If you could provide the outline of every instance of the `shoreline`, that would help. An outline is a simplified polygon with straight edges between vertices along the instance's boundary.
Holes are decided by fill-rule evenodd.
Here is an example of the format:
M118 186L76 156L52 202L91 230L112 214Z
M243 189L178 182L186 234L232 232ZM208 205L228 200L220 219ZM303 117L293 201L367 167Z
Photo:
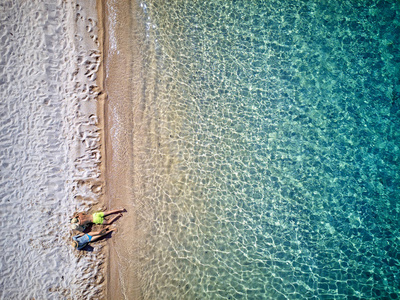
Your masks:
M105 43L104 13L104 6L102 0L96 0L97 26L100 57L100 64L97 73L96 84L99 89L99 93L97 97L97 115L99 120L100 136L100 150L102 161L99 167L103 185L102 190L103 191L100 203L103 207L107 206L106 200L107 182L107 178L106 174L107 170L106 166L107 164L107 129L106 106L107 96L104 85L106 72L104 71L105 55L105 48L104 41ZM108 261L109 245L107 241L102 249L103 258L103 268L104 272L103 276L105 280L101 299L106 299L108 293L109 269L109 259Z
M107 94L105 93L104 84L105 77L104 66L104 9L101 0L96 0L97 23L98 35L98 39L100 54L100 62L97 73L96 83L99 90L97 97L97 114L99 121L98 127L100 128L100 151L103 162L100 165L100 173L103 180L103 195L106 188L106 182L105 173L106 169L107 153L106 148L107 146L105 138L107 135L107 122L105 108L105 103L107 98ZM101 200L101 204L105 205L104 195Z
M143 148L143 142L146 138L146 125L140 113L146 112L146 104L150 107L142 97L146 92L144 82L148 87L150 80L146 81L146 77L140 79L141 64L140 56L134 56L142 50L144 54L148 48L140 49L140 36L135 37L135 30L139 29L134 22L135 15L131 4L116 4L112 2L114 6L103 7L102 14L105 38L102 50L104 66L111 67L104 75L105 80L104 87L109 98L104 107L104 127L106 149L104 165L107 184L106 195L109 208L122 205L128 209L128 213L118 222L119 232L107 244L108 257L106 257L107 267L106 299L143 299L140 288L141 282L136 277L147 275L139 271L140 262L145 262L153 258L149 255L140 261L137 249L146 247L146 243L141 243L141 233L148 228L140 227L140 220L134 219L141 213L141 207L152 208L148 203L140 203L142 199L141 180L146 181L140 173L140 164L144 162L138 149ZM112 14L118 15L117 20L122 24L112 24ZM243 273L236 273L244 279L249 272L244 268ZM190 210L188 216L196 220L198 216ZM235 256L233 262L240 262L243 257ZM148 65L149 61L143 62L149 72L153 71ZM215 261L206 256L202 256L211 264ZM224 208L219 203L214 208L219 209ZM214 256L219 261L226 256ZM268 217L262 220L267 222L273 219ZM241 202L238 201L236 207L240 209ZM237 237L241 237L239 231L234 233ZM220 245L215 244L215 250L219 250ZM266 185L265 191L270 191ZM223 251L226 245L221 245ZM182 277L182 283L187 279ZM259 255L258 251L252 254ZM238 171L243 170L237 166ZM192 292L197 292L193 287ZM271 205L276 203L274 199ZM185 287L191 287L188 283ZM287 215L282 213L283 218ZM115 45L111 44L115 40Z
M99 4L98 9L99 20L101 19L103 41L102 46L103 77L102 87L106 95L103 109L104 117L104 171L106 187L105 192L105 204L109 209L123 207L128 210L118 222L118 232L110 240L106 249L107 255L105 264L107 268L105 294L105 299L140 299L139 283L135 275L135 262L131 252L127 252L137 240L137 233L135 229L136 217L132 185L131 180L132 176L133 138L133 117L132 100L140 85L132 81L132 68L134 64L134 50L131 31L138 27L133 24L132 9L134 4L121 1L117 3L113 1L103 1L97 0Z

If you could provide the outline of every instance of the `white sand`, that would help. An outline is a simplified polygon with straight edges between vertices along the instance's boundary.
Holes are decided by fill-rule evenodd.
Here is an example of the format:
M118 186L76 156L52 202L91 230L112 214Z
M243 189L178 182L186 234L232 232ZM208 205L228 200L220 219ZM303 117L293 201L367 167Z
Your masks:
M96 84L96 73L100 65L100 56L97 29L96 0L87 0L77 5L76 0L46 0L40 1L2 0L0 5L0 207L1 240L0 245L0 299L81 299L102 298L105 285L103 242L93 244L93 252L80 253L70 247L71 233L67 224L73 212L86 210L101 201L103 181L100 163L102 150L100 143L102 131L101 116L96 98L99 91Z

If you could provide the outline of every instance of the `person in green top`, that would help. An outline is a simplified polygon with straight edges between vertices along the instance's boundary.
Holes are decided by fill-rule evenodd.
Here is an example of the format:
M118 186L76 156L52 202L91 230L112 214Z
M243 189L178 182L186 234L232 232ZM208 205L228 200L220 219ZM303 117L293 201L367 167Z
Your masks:
M122 212L126 212L126 209L116 209L118 210L114 210L102 212L97 212L92 215L91 215L84 213L76 213L71 220L71 229L82 231L87 227L85 226L91 223L102 225L108 225L112 224L115 220L122 216ZM105 217L112 214L118 214L118 215L109 220L105 220L104 217Z

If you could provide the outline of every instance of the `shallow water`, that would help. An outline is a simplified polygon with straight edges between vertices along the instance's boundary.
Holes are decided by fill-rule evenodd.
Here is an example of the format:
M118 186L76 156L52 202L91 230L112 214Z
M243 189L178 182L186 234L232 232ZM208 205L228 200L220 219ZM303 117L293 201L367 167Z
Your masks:
M144 299L397 299L400 292L399 255L400 120L399 43L400 8L397 1L173 1L141 1L141 8L134 17L141 20L142 31L137 39L146 41L141 45L144 89L139 101L144 105L142 126L147 128L147 134L141 143L135 137L132 144L139 143L146 149L133 155L143 157L142 163L132 166L145 183L140 188L141 199L132 200L140 206L139 228L148 228L148 235L142 242L148 246L138 253L140 283Z

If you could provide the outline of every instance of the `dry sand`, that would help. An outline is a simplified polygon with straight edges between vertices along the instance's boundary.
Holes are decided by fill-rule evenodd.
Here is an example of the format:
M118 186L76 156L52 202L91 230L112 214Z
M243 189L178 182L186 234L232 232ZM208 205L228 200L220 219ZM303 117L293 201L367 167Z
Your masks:
M20 1L6 0L0 3L0 86L0 132L0 230L2 237L0 241L0 299L100 299L105 297L106 280L104 241L93 244L93 252L78 252L70 246L71 233L68 226L69 218L75 211L93 210L103 204L104 188L104 165L102 161L104 155L103 112L104 95L102 91L101 56L96 7L96 0L69 0ZM96 82L98 74L101 78Z

